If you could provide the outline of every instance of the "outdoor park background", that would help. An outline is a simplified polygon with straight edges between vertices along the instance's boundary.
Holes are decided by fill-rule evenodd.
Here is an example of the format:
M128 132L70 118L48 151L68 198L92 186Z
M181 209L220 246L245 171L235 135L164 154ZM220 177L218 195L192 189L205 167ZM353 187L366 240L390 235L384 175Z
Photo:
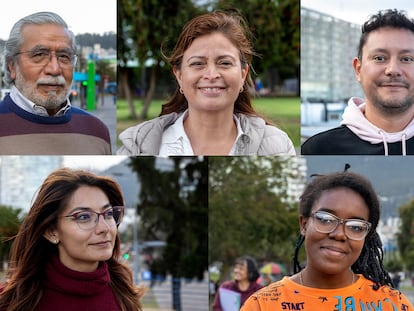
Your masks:
M238 11L245 17L252 32L253 47L258 56L253 59L251 70L254 80L259 78L263 86L257 89L257 97L253 99L253 107L278 127L287 132L297 148L300 143L300 121L299 78L299 0L265 1L261 0L245 2L241 6L238 1L165 1L159 0L132 6L129 0L119 0L118 5L118 69L117 134L126 128L155 117L161 112L161 106L174 91L177 86L170 67L166 64L161 52L161 46L168 56L185 23L195 16L217 9Z
M356 156L310 157L209 157L209 262L210 280L219 285L226 280L231 280L235 259L243 255L253 256L257 261L260 268L271 261L284 267L286 271L271 276L274 281L293 273L292 259L296 242L299 232L299 221L298 208L299 198L312 174L324 174L343 171L346 162L351 165L350 172L362 174L370 180L381 201L381 220L377 228L383 244L385 266L391 274L399 273L402 277L401 290L409 297L410 301L414 301L414 291L411 279L414 275L414 245L411 222L414 217L414 193L412 187L412 178L414 171L411 159L384 157ZM300 253L300 260L305 261L303 246ZM210 299L215 298L212 291Z

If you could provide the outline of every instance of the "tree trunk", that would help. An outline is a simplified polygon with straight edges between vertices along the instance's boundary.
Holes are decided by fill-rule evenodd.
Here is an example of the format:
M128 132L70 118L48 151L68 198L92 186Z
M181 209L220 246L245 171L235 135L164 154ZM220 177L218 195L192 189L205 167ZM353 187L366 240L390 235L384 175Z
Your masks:
M140 118L140 120L144 120L147 118L149 107L151 103L155 93L157 79L159 67L159 60L157 63L152 66L151 71L150 82L148 92L147 92L143 102L143 107L141 111Z
M128 103L130 113L130 117L133 119L137 119L137 115L136 113L134 104L129 85L128 81L128 77L127 70L120 67L119 68L119 75L120 87L122 87L124 91L125 97Z

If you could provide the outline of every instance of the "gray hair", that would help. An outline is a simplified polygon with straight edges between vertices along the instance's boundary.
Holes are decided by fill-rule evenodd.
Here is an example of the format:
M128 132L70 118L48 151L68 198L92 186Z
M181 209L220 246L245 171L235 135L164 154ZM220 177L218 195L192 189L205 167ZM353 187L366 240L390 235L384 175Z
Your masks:
M76 54L76 46L75 37L72 31L68 30L68 26L64 20L60 16L55 13L51 12L38 12L24 17L15 23L11 30L9 38L6 42L4 50L3 63L3 70L4 74L3 81L8 85L14 83L10 76L10 72L8 64L12 61L15 63L16 53L18 53L23 42L22 37L22 31L24 26L29 25L57 24L67 29L71 40L73 50Z

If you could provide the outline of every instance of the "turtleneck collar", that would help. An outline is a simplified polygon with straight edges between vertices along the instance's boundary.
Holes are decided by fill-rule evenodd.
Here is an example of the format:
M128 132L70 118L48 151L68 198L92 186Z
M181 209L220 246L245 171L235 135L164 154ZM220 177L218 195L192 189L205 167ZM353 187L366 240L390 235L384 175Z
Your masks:
M71 270L61 263L57 255L52 257L52 260L47 264L46 271L46 286L54 290L62 292L66 294L78 295L85 296L94 295L102 291L109 286L110 280L110 276L106 262L100 262L97 270L92 272L82 272Z
M121 310L120 306L110 285L110 276L108 266L104 261L100 263L97 270L92 272L81 272L72 270L62 264L57 255L54 255L46 265L45 275L41 299L35 309L35 311L57 310L62 311L77 311L81 310L96 311L106 310L117 311Z

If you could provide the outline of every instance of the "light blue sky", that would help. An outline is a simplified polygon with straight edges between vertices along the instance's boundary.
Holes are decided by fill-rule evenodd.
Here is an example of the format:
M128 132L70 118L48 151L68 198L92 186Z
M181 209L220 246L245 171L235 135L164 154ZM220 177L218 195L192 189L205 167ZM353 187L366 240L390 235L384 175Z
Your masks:
M89 32L90 33L102 33L112 31L116 32L116 0L10 0L2 3L0 11L0 39L4 40L8 39L11 28L16 21L25 16L40 11L51 11L60 15L67 23L72 31L76 34Z
M414 1L410 0L333 0L301 0L301 5L305 7L317 10L347 21L358 24L362 24L368 17L370 15L374 14L383 9L394 9L405 10L411 18L414 18Z

